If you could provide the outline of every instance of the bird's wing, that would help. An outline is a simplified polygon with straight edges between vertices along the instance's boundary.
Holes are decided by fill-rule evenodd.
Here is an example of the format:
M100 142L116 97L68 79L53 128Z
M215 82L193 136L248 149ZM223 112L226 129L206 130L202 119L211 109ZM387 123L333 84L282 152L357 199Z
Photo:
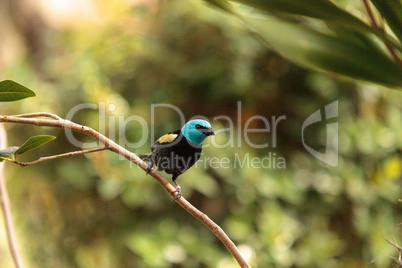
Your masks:
M172 143L177 140L180 136L181 131L179 130L177 130L164 135L159 138L152 147L153 148L160 145L167 145L170 143Z
M178 134L168 133L170 134L166 134L160 137L156 142L160 144L166 143L170 143L174 141L178 136Z

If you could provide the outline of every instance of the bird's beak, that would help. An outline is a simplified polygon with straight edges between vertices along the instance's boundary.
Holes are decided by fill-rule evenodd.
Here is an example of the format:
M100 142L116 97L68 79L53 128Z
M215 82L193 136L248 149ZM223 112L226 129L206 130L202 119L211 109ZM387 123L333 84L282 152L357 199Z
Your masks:
M214 131L211 129L205 129L203 132L204 134L208 136L215 135Z

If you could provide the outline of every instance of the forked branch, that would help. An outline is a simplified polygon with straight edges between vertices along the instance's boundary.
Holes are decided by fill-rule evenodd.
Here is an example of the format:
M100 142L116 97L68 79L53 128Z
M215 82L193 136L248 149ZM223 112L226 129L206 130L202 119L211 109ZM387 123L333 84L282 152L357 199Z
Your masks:
M56 115L48 113L34 113L30 114L26 114L13 116L0 115L0 122L11 123L27 124L44 127L51 127L69 129L93 137L106 147L98 149L107 149L121 155L141 168L145 171L147 167L147 164L134 154L120 146L105 136L89 127L74 123L70 121L62 119ZM241 267L250 267L246 260L245 260L236 246L221 228L206 215L200 211L184 198L180 198L175 201L194 217L200 221L212 231L222 242ZM162 175L153 169L149 174L174 198L176 194L174 193L175 189ZM55 158L57 157L50 157L47 159L43 160L43 158L36 161L37 162L41 162ZM38 116L51 118L52 119L32 118ZM68 153L59 157L69 156Z

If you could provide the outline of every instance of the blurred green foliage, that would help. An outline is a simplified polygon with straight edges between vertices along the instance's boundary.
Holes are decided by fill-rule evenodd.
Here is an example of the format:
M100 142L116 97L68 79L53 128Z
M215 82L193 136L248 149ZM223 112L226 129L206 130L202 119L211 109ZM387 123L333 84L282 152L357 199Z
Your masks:
M368 84L346 82L331 76L306 70L287 61L253 37L242 23L197 1L151 1L134 5L127 2L100 1L93 5L99 17L77 19L73 24L55 24L39 11L10 0L6 2L10 11L5 17L8 40L0 47L12 56L1 58L0 80L11 79L29 87L37 93L37 97L13 103L1 103L1 114L8 114L47 111L65 118L74 106L84 103L96 103L99 109L83 109L72 120L100 130L105 122L106 135L115 137L115 141L123 145L126 140L133 143L140 141L144 130L137 121L126 123L118 120L135 114L152 123L151 104L167 103L178 106L188 119L196 115L207 116L215 130L228 126L224 120L214 120L215 116L228 115L242 132L246 120L255 114L266 117L286 115L286 120L278 124L277 147L272 147L271 134L249 134L254 143L268 143L270 148L254 149L245 142L243 133L236 130L234 146L222 148L210 146L204 150L206 157L229 158L232 164L239 157L267 157L274 153L286 160L286 169L225 168L213 169L201 163L180 177L179 182L187 199L221 226L240 248L253 267L367 267L375 258L374 267L389 267L393 260L387 256L397 256L397 251L383 239L383 235L401 241L401 203L402 155L402 97L400 92ZM27 267L236 267L234 260L215 236L199 222L174 203L159 185L141 170L113 153L102 152L83 156L61 159L26 168L7 165L8 183L18 235ZM308 154L301 144L301 126L308 116L334 101L339 101L339 166L331 167ZM28 137L36 135L55 135L57 140L21 157L20 161L78 149L68 141L63 130L8 124L9 146L22 144ZM171 109L156 108L154 120L155 138L180 126L178 114ZM311 147L323 150L326 144L326 123L322 122L308 129L306 140ZM6 245L2 241L0 254L0 267L12 267ZM153 141L149 140L140 148L126 148L139 153L148 152ZM231 137L223 132L216 136L216 143L225 144ZM23 11L30 11L31 16L20 16ZM82 141L90 141L87 137L75 136ZM238 118L239 100L242 113ZM255 122L252 127L264 127Z
M396 87L402 87L402 61L400 57L402 50L402 40L399 35L402 22L402 5L400 0L378 1L372 1L380 13L377 19L373 13L369 1L364 0L360 3L365 6L371 23L367 24L345 9L339 7L330 0L309 0L305 1L283 0L205 0L216 7L240 18L254 32L273 49L292 61L310 68L329 72L355 79L373 82L378 84ZM385 29L384 21L388 22L390 28ZM241 5L235 5L236 1L243 4L246 8Z

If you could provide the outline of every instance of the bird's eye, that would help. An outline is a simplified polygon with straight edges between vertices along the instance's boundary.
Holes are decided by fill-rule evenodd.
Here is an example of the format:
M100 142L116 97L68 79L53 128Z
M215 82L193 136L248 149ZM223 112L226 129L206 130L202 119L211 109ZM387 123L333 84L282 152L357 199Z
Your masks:
M206 129L208 128L201 125L197 124L196 127L197 130L201 130Z

